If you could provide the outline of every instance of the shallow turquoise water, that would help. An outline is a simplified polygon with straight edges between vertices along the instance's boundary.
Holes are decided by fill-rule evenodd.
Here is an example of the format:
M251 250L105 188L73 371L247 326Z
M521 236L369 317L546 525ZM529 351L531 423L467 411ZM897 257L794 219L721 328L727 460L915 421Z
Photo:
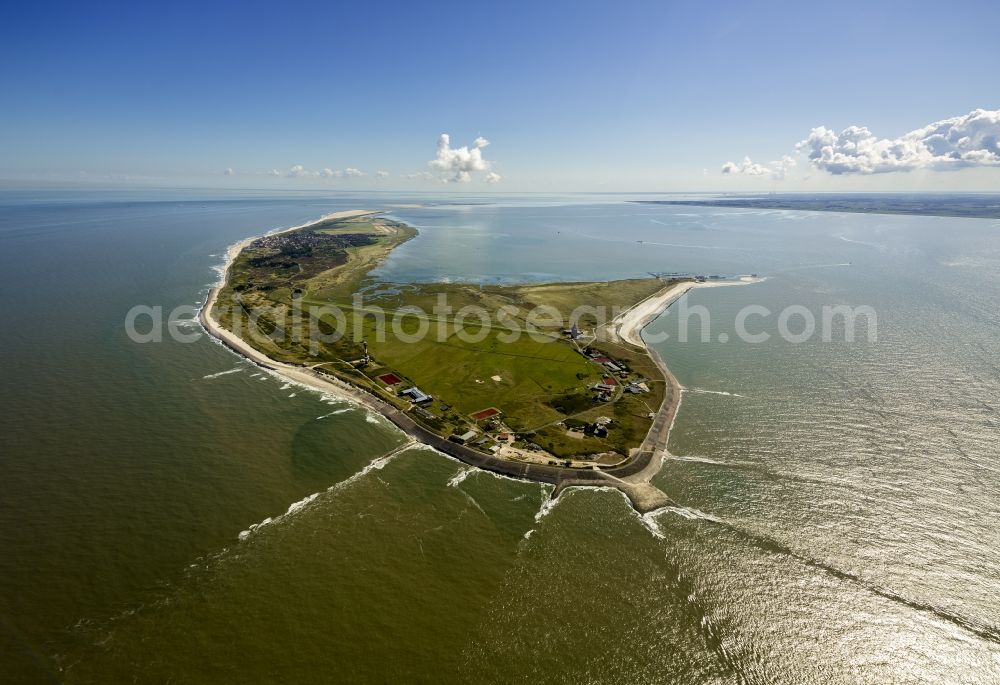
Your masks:
M612 278L675 270L768 276L761 285L696 291L689 300L711 311L711 341L680 343L676 309L648 329L672 334L659 348L687 390L671 442L673 455L656 482L683 506L640 520L615 491L571 492L550 509L545 488L481 474L420 448L377 461L403 441L385 422L262 374L212 342L135 345L123 333L124 314L132 305L200 302L226 245L246 235L390 198L4 195L0 200L0 277L11 304L4 352L0 519L0 658L12 680L235 682L317 680L640 682L989 682L1000 678L997 517L998 461L1000 228L991 221L659 207L625 204L618 198L513 198L500 203L393 211L423 232L393 255L380 272L389 280ZM749 303L768 307L870 304L878 313L878 342L789 344L778 337L773 318L753 325L775 336L760 345L737 342L732 320ZM239 533L315 493L311 502L240 539Z

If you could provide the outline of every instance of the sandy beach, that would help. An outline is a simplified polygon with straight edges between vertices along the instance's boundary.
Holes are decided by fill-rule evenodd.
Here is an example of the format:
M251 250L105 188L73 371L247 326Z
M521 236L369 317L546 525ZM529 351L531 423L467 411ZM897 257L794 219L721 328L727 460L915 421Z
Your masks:
M674 302L694 288L723 287L728 286L747 285L759 282L764 279L747 276L743 276L736 279L716 280L701 282L680 282L668 287L638 303L617 317L607 328L612 339L626 342L639 347L648 348L641 336L641 331L650 323L657 318Z

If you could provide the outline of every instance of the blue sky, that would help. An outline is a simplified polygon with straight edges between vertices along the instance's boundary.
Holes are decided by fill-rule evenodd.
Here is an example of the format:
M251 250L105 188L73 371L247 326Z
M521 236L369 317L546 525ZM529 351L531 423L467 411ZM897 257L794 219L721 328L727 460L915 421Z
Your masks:
M240 3L225 4L67 3L7 5L0 32L4 68L0 74L0 178L11 180L81 179L228 187L544 190L627 190L1000 189L1000 174L988 155L996 143L992 120L977 119L980 149L963 151L961 169L920 160L886 168L812 161L794 146L821 125L837 133L850 126L867 126L876 143L976 109L1000 111L1000 3L844 2L717 2L417 3ZM450 169L430 167L441 132L450 134L449 151L488 138L464 183L446 186L442 179L465 180ZM787 154L796 162L783 171L771 163ZM841 153L851 145L838 137L829 147Z

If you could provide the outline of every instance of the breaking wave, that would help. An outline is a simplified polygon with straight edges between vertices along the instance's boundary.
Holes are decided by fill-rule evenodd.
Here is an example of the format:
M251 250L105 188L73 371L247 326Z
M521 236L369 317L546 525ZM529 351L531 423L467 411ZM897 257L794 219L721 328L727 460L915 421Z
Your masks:
M725 396L736 397L741 398L746 396L737 393L733 393L725 391L719 391L696 388L683 388L683 392L690 392L702 394L711 394Z
M724 523L724 521L714 516L693 508L678 506L666 506L648 513L645 517L654 517L664 513L672 513L690 520L698 520L707 521L715 523Z
M347 408L338 409L326 414L317 417L317 420L325 419L325 418L345 413L353 410L353 407L345 407Z
M203 376L203 379L212 379L220 377L226 375L239 372L244 370L244 367L237 367L232 369Z
M447 482L447 486L452 487L456 487L462 483L467 478L479 469L472 467L461 469Z
M534 520L537 524L544 518L555 508L562 496L562 493L555 497L551 497L551 492L550 496L543 501L538 512L534 515ZM545 492L545 488L543 486L543 493Z
M692 456L681 456L669 455L665 459L675 461L683 461L703 463L717 465L729 465L725 462L706 457Z
M300 511L318 497L320 493L316 492L290 505L285 513L275 517L269 517L257 524L253 524L247 529L239 533L238 539L242 541L246 539L251 535L262 528Z
M381 470L399 454L407 449L420 447L412 442L408 442L379 457L374 459L362 469L348 478L329 487L325 492L333 492L341 489L361 479L368 474L375 470ZM316 492L290 505L284 514L273 517L268 517L258 523L254 524L239 533L238 540L243 541L262 528L273 524L301 511L320 496L321 492Z

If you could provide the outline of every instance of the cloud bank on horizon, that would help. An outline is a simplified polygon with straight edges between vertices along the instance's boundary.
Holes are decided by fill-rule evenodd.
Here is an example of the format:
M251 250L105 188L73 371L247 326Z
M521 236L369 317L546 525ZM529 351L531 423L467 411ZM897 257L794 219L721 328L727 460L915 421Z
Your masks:
M748 157L744 157L744 161L739 164L728 162L722 167L722 174L727 175L768 176L780 180L784 178L789 171L797 165L796 161L791 157L786 155L780 160L771 162L767 165L755 163Z
M807 138L796 145L796 151L805 154L813 168L835 175L856 174L865 175L919 170L954 170L962 168L1000 166L1000 110L977 109L968 114L938 121L895 138L879 138L864 126L851 126L838 133L823 126L813 128ZM720 171L725 175L761 176L782 179L796 161L786 155L781 161L765 165L754 163L747 156L742 163L727 162Z

